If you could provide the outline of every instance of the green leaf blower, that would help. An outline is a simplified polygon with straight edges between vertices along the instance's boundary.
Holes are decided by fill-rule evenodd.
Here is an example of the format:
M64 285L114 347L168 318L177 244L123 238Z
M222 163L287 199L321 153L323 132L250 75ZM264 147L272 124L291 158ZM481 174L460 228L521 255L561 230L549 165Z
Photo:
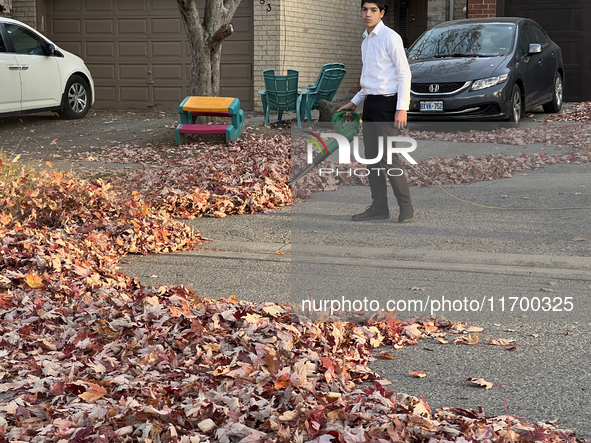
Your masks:
M335 132L346 137L349 142L353 141L353 139L359 131L361 124L360 115L353 111L347 110L333 114L332 121ZM287 181L288 185L298 180L317 166L339 148L338 140L333 139L326 147L322 141L321 153L314 157L313 162L309 164L297 173L294 177ZM314 133L308 133L316 138L321 141ZM318 145L312 138L308 138L312 141Z

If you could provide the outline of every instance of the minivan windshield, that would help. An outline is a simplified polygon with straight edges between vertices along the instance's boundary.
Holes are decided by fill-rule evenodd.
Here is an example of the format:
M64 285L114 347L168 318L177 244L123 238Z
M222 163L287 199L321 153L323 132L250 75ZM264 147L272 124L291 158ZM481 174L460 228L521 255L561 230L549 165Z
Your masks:
M512 47L516 28L515 24L489 23L473 23L471 24L453 24L448 26L432 29L426 32L413 44L408 53L408 60L432 58L459 57L484 57L499 56L508 54Z

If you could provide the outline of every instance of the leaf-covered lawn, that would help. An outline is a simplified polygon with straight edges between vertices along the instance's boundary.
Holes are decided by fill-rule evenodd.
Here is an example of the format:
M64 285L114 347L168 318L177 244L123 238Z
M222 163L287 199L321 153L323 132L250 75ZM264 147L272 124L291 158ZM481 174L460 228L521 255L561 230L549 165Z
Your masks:
M254 304L233 298L216 300L203 297L184 287L146 287L116 270L124 254L170 252L191 249L202 237L171 217L251 213L289 204L291 196L285 182L289 174L289 137L248 136L230 148L199 146L199 154L177 160L166 154L152 168L128 170L111 183L100 180L83 180L55 171L31 171L14 164L0 164L0 442L205 442L293 442L417 442L454 441L459 442L576 441L576 437L549 424L529 425L512 416L486 417L484 411L469 411L451 407L432 412L424 400L398 393L368 367L371 358L390 358L396 349L429 337L439 340L458 334L458 343L475 341L474 334L462 325L430 319L402 322L392 317L376 318L364 324L312 321L302 317L296 308L269 303ZM155 156L139 148L129 148L129 158ZM93 156L115 155L109 151Z

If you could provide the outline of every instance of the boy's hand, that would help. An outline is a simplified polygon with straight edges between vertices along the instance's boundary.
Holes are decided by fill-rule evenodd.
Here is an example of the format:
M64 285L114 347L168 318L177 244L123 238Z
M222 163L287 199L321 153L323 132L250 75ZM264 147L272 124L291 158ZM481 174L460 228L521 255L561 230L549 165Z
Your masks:
M395 114L394 124L396 129L402 129L406 126L407 122L407 111L405 110L397 110Z
M336 111L339 112L343 110L350 110L355 111L356 107L356 106L353 102L349 102L349 103L341 107Z

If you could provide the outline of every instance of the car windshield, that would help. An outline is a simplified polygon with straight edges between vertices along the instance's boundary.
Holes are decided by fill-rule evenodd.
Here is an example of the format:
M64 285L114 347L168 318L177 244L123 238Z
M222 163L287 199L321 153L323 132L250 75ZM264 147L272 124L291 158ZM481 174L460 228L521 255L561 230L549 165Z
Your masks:
M485 57L506 55L510 51L514 37L516 28L515 24L485 23L451 25L440 28L434 28L426 32L413 44L408 53L409 60L431 58L458 57Z

